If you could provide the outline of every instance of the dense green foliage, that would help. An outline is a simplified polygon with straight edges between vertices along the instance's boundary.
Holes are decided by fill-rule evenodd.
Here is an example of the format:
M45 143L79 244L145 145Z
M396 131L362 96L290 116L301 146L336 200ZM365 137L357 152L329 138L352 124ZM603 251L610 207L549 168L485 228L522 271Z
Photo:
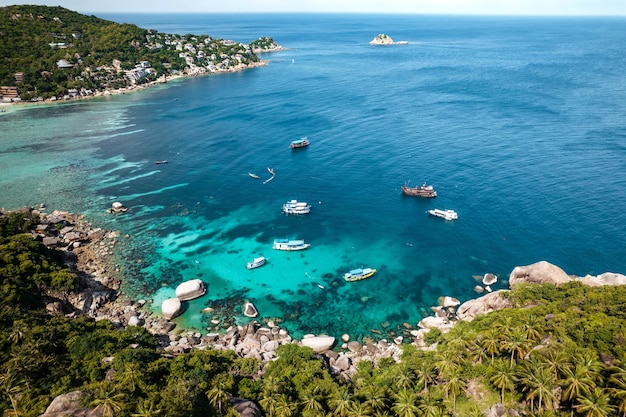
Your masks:
M262 378L258 378L261 364L253 359L239 357L232 351L196 350L174 357L164 355L156 339L141 327L116 328L109 322L44 314L41 303L43 292L56 289L51 275L63 269L56 252L47 249L23 232L36 225L36 218L24 211L0 217L0 274L3 303L0 308L0 407L7 415L38 416L56 395L80 389L86 394L85 406L99 408L105 415L128 416L190 416L235 415L228 400L233 396L247 398L258 404L266 416L480 416L497 401L530 416L583 416L592 417L626 415L626 287L587 287L575 282L557 288L549 285L526 285L507 294L519 308L491 313L456 325L449 333L434 332L429 341L438 344L435 350L423 351L406 344L400 364L387 357L376 363L360 361L357 374L347 382L335 376L309 348L286 344L277 349L279 359L269 363Z
M61 7L52 7L26 5L0 7L0 86L18 86L22 100L47 99L53 97L62 97L72 90L77 94L84 92L127 87L134 83L143 83L154 80L164 74L181 71L190 67L214 70L227 70L237 65L258 62L259 58L252 52L249 45L214 39L206 35L199 36L166 34L128 24L121 24L91 16L83 15ZM151 71L143 73L135 79L126 72L143 62L149 62ZM65 67L57 66L62 59L69 64ZM270 38L264 38L263 43L275 44ZM15 76L23 73L23 80Z

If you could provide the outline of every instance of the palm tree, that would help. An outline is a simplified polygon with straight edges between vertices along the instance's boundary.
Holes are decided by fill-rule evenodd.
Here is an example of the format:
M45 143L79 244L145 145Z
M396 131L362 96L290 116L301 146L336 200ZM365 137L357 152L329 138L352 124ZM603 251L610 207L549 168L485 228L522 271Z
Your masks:
M415 374L411 368L410 370L409 366L403 364L399 366L399 370L395 377L394 376L395 385L399 390L405 389L409 389L414 387Z
M520 327L515 327L506 335L504 337L502 344L503 348L511 353L510 360L510 366L512 367L515 356L522 358L526 353L528 346L528 340L525 335L524 331Z
M586 371L586 368L580 364L576 364L574 368L566 368L565 373L565 377L562 382L563 386L562 397L563 400L570 402L571 414L573 417L574 407L574 402L580 397L590 394L591 390L596 387L596 384Z
M205 393L210 403L213 407L217 409L220 416L222 415L222 410L223 404L231 398L231 394L224 388L224 383L218 382L210 389Z
M451 394L453 397L453 413L456 413L456 399L459 394L465 389L466 385L465 381L461 380L458 375L455 374L448 379L443 385L443 388L445 392L447 398Z
M289 400L285 394L279 394L276 400L276 404L275 408L276 416L281 417L292 417L295 413L295 407L292 401Z
M532 313L528 315L524 315L522 324L524 331L526 339L534 342L540 340L541 337L542 323L538 317Z
M140 373L140 368L138 363L125 363L122 372L118 373L115 379L120 381L123 385L128 387L131 393L135 393L137 386L138 377Z
M277 403L277 398L276 400L275 395L269 394L264 394L262 398L259 402L260 406L262 407L265 412L267 412L270 417L272 417L275 411Z
M0 388L5 395L9 398L14 415L18 415L18 408L17 401L21 394L23 389L24 381L18 379L17 375L8 371L4 374L0 375Z
M493 365L491 371L490 382L494 384L495 387L500 389L501 393L501 403L505 404L504 403L504 398L505 390L513 391L515 384L517 380L515 371L505 360L499 359Z
M584 415L584 417L608 417L615 411L615 407L610 404L610 399L607 393L603 389L595 387L589 394L579 398L579 402L575 407L576 411Z
M572 368L572 364L569 360L570 357L561 346L557 345L551 347L543 352L542 357L543 362L547 365L550 370L555 376L558 380L564 377L569 373L571 373Z
M418 385L423 386L424 390L428 390L429 383L434 383L435 377L435 369L434 365L430 359L423 358L415 369L417 375L417 379Z
M385 410L387 406L388 398L387 393L385 388L378 386L374 384L368 384L362 391L366 399L366 403L372 410L376 411L380 411Z
M161 415L162 411L159 409L155 409L154 400L150 399L145 399L140 401L137 409L137 413L132 414L133 417L157 417Z
M618 410L622 416L626 415L626 369L621 362L618 362L612 366L610 370L611 374L609 378L609 383L613 386L608 390L614 397L618 399Z
M488 332L487 332L480 342L480 346L491 356L491 364L493 367L494 359L495 355L500 353L501 341L500 334L494 329L492 329Z
M486 415L479 409L478 405L474 404L473 404L471 410L470 408L469 417L483 417Z
M525 367L522 376L521 381L523 385L523 391L527 392L527 397L531 402L531 411L533 408L534 399L538 399L538 411L542 410L544 402L552 404L556 399L554 391L557 386L557 380L547 367L537 367L533 365Z
M349 410L348 417L367 417L372 416L372 409L366 404L368 403L353 402Z
M407 390L402 390L395 394L396 400L392 408L396 415L400 417L415 417L419 411L417 404L417 396L414 392Z
M352 400L350 392L347 387L343 386L334 391L330 400L329 401L329 405L334 414L338 416L345 416L348 412L353 401Z
M437 398L430 394L426 394L420 398L418 406L419 412L420 417L443 417L444 415L445 408L441 399Z
M103 417L110 417L114 416L116 412L118 412L122 409L124 396L122 393L115 394L111 391L102 388L97 399L93 400L92 405L95 405L94 414L99 410L101 411Z
M453 351L447 351L442 354L438 354L434 365L438 372L438 378L441 380L445 379L448 375L452 375L458 371L459 366L457 363L457 358L453 356Z
M303 413L311 413L313 414L322 412L324 409L323 403L320 400L322 399L319 394L319 390L316 386L315 388L311 389L304 393L302 402L303 410L302 408Z

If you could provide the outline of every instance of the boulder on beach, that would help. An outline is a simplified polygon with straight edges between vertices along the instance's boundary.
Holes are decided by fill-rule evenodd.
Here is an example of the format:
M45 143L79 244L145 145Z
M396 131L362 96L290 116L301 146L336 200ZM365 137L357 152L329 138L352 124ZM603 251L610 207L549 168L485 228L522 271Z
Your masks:
M184 282L176 288L176 296L179 300L184 301L191 300L200 297L206 293L206 287L202 280L198 279L188 281Z
M454 307L455 307L461 304L459 300L453 297L447 296L443 296L445 297L440 297L438 300L439 305L445 308Z
M244 306L244 316L253 318L258 316L259 315L258 311L252 302L247 302Z
M456 313L459 320L470 321L477 315L485 314L497 310L514 307L509 299L501 296L503 291L498 291L467 301L459 306Z
M311 336L309 337L304 337L301 341L301 345L309 347L313 349L315 353L320 353L329 350L334 346L336 341L335 337L329 336Z
M179 298L173 297L175 298L170 298L163 301L161 306L162 312L162 316L167 319L171 319L181 314L182 312L182 304Z

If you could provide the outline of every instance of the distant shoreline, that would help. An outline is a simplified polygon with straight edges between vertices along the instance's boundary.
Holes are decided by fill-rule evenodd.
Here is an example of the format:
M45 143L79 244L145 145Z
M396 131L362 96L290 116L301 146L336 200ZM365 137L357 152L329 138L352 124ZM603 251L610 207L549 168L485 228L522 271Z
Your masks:
M268 65L270 60L261 60L251 64L237 66L226 70L219 70L210 72L204 71L199 71L192 73L180 73L166 76L164 75L153 81L141 84L132 85L124 88L114 89L107 89L95 92L89 95L80 95L66 99L65 98L53 100L29 101L22 101L0 102L0 113L5 113L7 109L15 106L48 104L67 103L129 93L143 90L153 86L165 84L175 80L227 73L238 72ZM277 49L262 51L265 52L273 52L283 50L283 47Z

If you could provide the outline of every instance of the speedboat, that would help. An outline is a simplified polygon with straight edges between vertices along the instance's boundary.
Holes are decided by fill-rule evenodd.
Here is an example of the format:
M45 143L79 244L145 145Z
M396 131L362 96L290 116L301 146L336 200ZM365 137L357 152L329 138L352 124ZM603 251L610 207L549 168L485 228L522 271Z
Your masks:
M265 257L256 257L258 258L254 258L252 262L248 262L246 265L247 270L248 269L252 269L257 268L266 264L266 260L267 261Z
M427 211L432 216L444 218L446 220L456 220L458 219L458 215L454 210L448 209L444 210L438 209L432 209Z
M376 273L376 269L370 268L357 268L359 269L354 269L344 274L344 278L347 282L351 282L363 280L368 278L372 276Z

